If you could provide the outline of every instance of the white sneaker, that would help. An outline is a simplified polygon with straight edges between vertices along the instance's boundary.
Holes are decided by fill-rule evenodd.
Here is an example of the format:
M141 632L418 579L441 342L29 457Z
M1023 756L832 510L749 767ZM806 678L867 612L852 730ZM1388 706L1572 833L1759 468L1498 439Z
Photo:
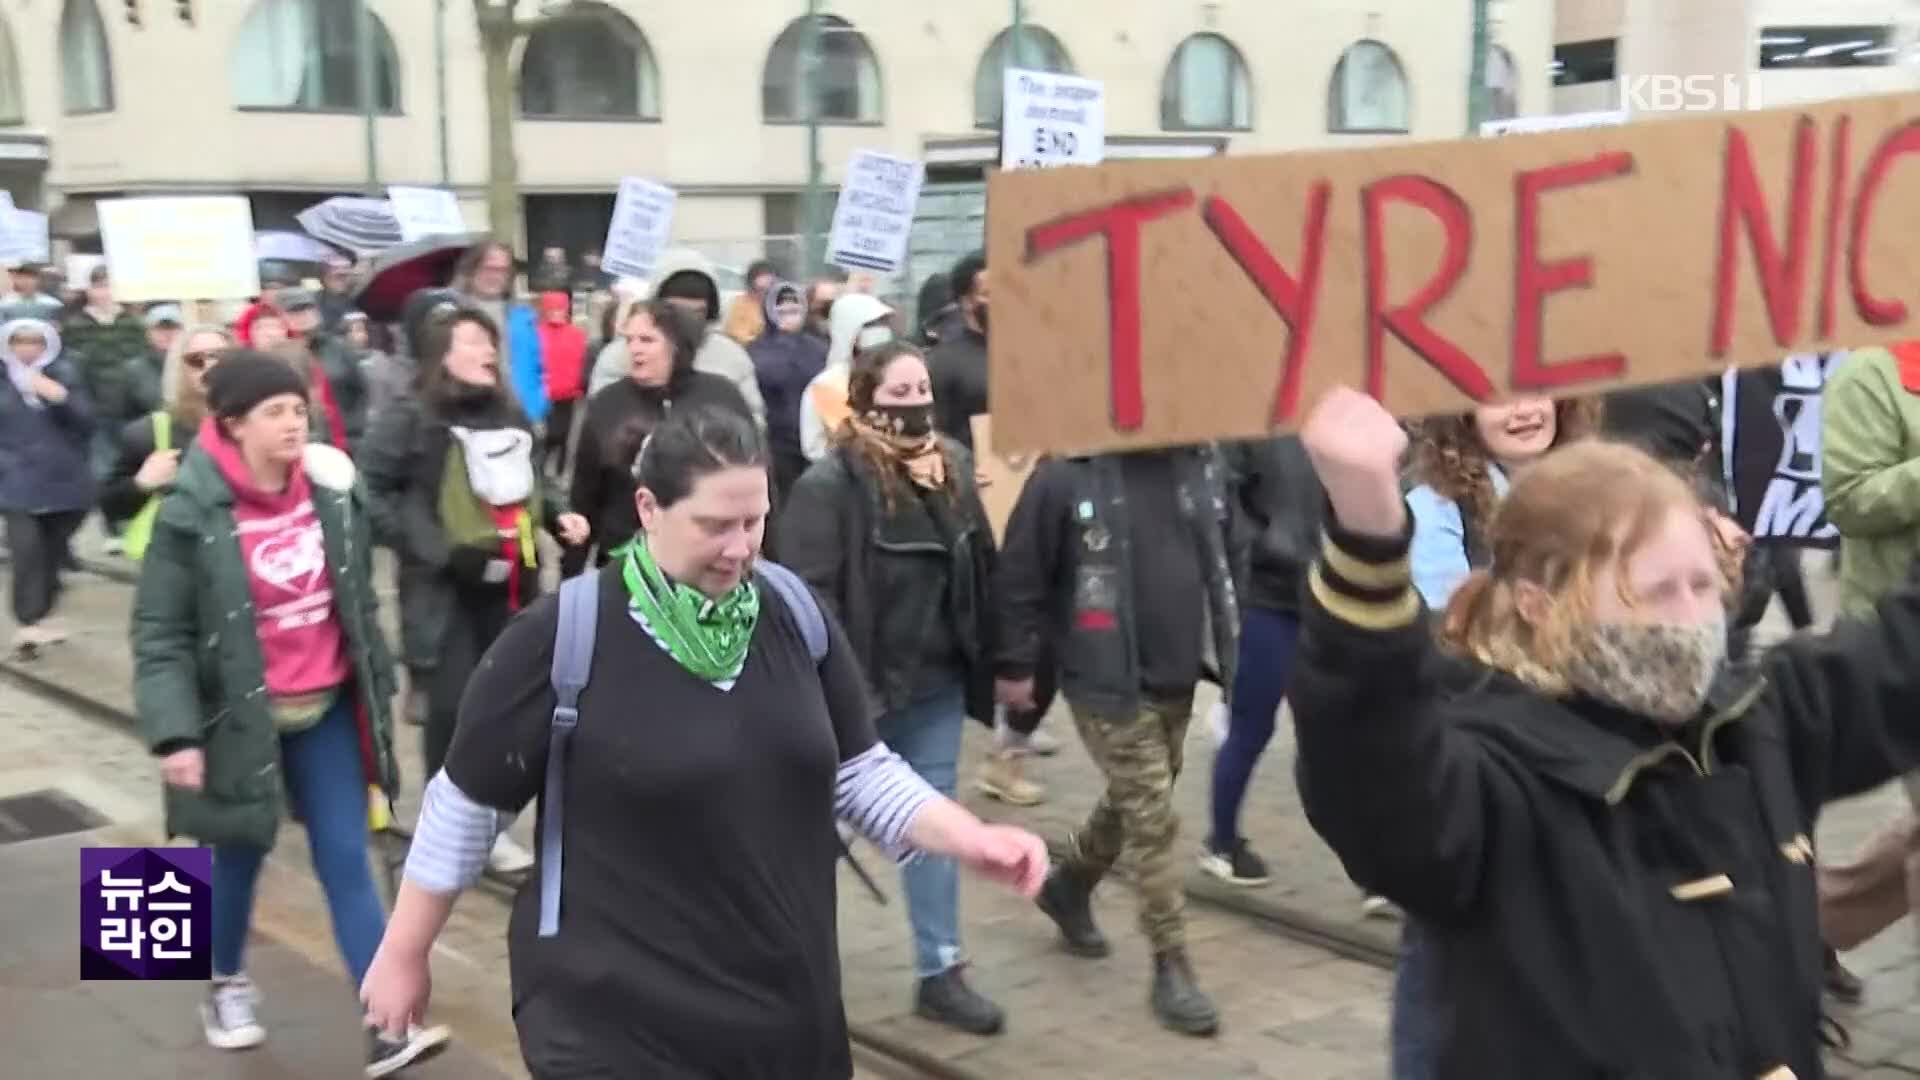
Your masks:
M261 995L244 973L231 976L213 979L207 998L200 1006L204 1032L209 1045L216 1049L233 1051L255 1047L265 1041L266 1033L255 1014Z
M1059 753L1062 747L1061 741L1042 729L1036 729L1028 738L1025 744L1025 749L1037 756L1050 757Z
M513 874L524 873L533 867L535 860L532 855L509 836L503 833L496 838L488 858L488 868L498 874Z
M448 1047L451 1040L450 1029L444 1026L425 1028L410 1024L405 1040L392 1040L379 1031L370 1032L368 1063L364 1073L371 1078L386 1077L437 1055Z
M1396 920L1402 918L1402 913L1395 903L1384 897L1370 894L1363 897L1361 904L1361 910L1363 917L1371 919Z

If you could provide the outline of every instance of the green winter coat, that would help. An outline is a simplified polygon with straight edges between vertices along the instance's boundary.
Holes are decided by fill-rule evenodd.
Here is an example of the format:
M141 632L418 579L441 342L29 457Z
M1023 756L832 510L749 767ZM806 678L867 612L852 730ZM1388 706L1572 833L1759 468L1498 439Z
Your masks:
M271 847L277 830L283 801L279 740L264 683L264 662L255 631L252 592L237 539L232 490L215 462L197 447L185 454L175 485L163 501L141 570L132 616L135 703L142 735L155 755L198 744L206 751L205 784L199 793L166 787L166 832L211 843ZM323 535L336 606L346 633L368 782L395 794L398 780L391 744L390 703L395 690L392 659L378 623L364 490L348 457L332 447L308 445L304 464Z
M1903 580L1920 549L1920 396L1902 385L1899 361L1885 348L1868 348L1851 351L1827 382L1822 395L1822 482L1827 516L1842 536L1840 584L1842 611L1859 615L1871 614L1875 602Z

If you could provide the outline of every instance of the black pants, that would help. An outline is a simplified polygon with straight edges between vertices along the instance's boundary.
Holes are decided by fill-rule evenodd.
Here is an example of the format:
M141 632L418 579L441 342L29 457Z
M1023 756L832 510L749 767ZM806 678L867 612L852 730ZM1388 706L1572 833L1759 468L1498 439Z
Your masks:
M9 512L4 515L12 572L11 598L13 618L21 626L30 626L38 623L52 611L61 589L60 574L69 554L71 539L86 516L87 511L64 511L40 514Z
M546 424L546 469L555 477L567 476L568 458L567 453L573 429L577 399L551 402Z
M425 775L429 779L441 770L455 734L461 697L468 681L486 652L511 618L504 589L478 588L471 590L461 590L441 637L439 655L427 686L428 701L423 744ZM533 597L523 592L529 603Z

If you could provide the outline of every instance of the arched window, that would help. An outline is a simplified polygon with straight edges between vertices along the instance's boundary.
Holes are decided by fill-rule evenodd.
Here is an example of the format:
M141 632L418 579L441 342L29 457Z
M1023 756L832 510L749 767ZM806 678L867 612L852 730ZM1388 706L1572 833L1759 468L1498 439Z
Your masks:
M59 23L59 44L63 111L69 115L111 111L114 107L111 55L104 23L94 0L66 0Z
M1011 67L1062 74L1073 74L1075 69L1071 58L1058 38L1042 26L1025 22L1019 40L1020 47L1016 52L1012 27L1000 31L982 54L974 81L974 123L977 128L994 129L1000 128L1004 107L1004 68Z
M1164 130L1250 130L1252 126L1250 77L1243 56L1233 44L1218 34L1202 33L1189 36L1175 51L1164 78L1161 99L1162 126Z
M24 122L25 112L18 57L9 22L4 13L0 11L0 126L17 125Z
M577 14L545 24L529 36L521 62L519 104L522 115L531 118L612 118L654 120L660 119L658 70L647 39L636 24L619 11L600 3L575 3Z
M241 27L231 55L230 72L234 101L237 108L321 112L356 112L360 110L358 27L358 4L323 0L257 0ZM373 33L377 68L374 81L374 105L380 113L399 114L399 64L394 43L384 23L374 14Z
M1408 84L1402 65L1389 47L1379 41L1367 39L1356 42L1344 52L1333 71L1328 100L1328 130L1333 133L1405 133L1409 131L1410 104Z
M763 114L768 122L803 122L810 118L802 96L803 77L810 73L814 116L826 123L857 124L879 123L881 118L881 84L877 61L866 38L846 20L832 15L815 16L814 33L810 35L806 17L792 21L772 45L763 73ZM804 53L809 37L816 43L817 61L807 66Z
M1518 74L1512 54L1504 47L1496 43L1490 45L1486 61L1486 79L1489 107L1487 118L1494 120L1510 119L1519 115L1519 97Z

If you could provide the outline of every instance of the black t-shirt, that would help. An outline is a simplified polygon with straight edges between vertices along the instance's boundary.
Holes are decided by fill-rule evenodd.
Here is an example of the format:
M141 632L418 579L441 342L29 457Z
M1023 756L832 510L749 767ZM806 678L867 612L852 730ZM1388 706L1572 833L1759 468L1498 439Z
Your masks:
M538 869L518 894L509 925L513 1007L524 1055L537 1074L741 1078L745 1080L841 1080L851 1075L838 969L833 804L837 766L874 744L873 712L853 650L829 614L830 654L816 670L795 620L772 589L761 588L761 613L743 671L730 692L698 679L673 660L630 615L616 567L603 572L595 658L568 760L562 905L557 936L538 939ZM548 680L559 604L549 596L513 622L492 646L468 686L445 769L462 792L489 807L516 812L540 794L554 699Z

